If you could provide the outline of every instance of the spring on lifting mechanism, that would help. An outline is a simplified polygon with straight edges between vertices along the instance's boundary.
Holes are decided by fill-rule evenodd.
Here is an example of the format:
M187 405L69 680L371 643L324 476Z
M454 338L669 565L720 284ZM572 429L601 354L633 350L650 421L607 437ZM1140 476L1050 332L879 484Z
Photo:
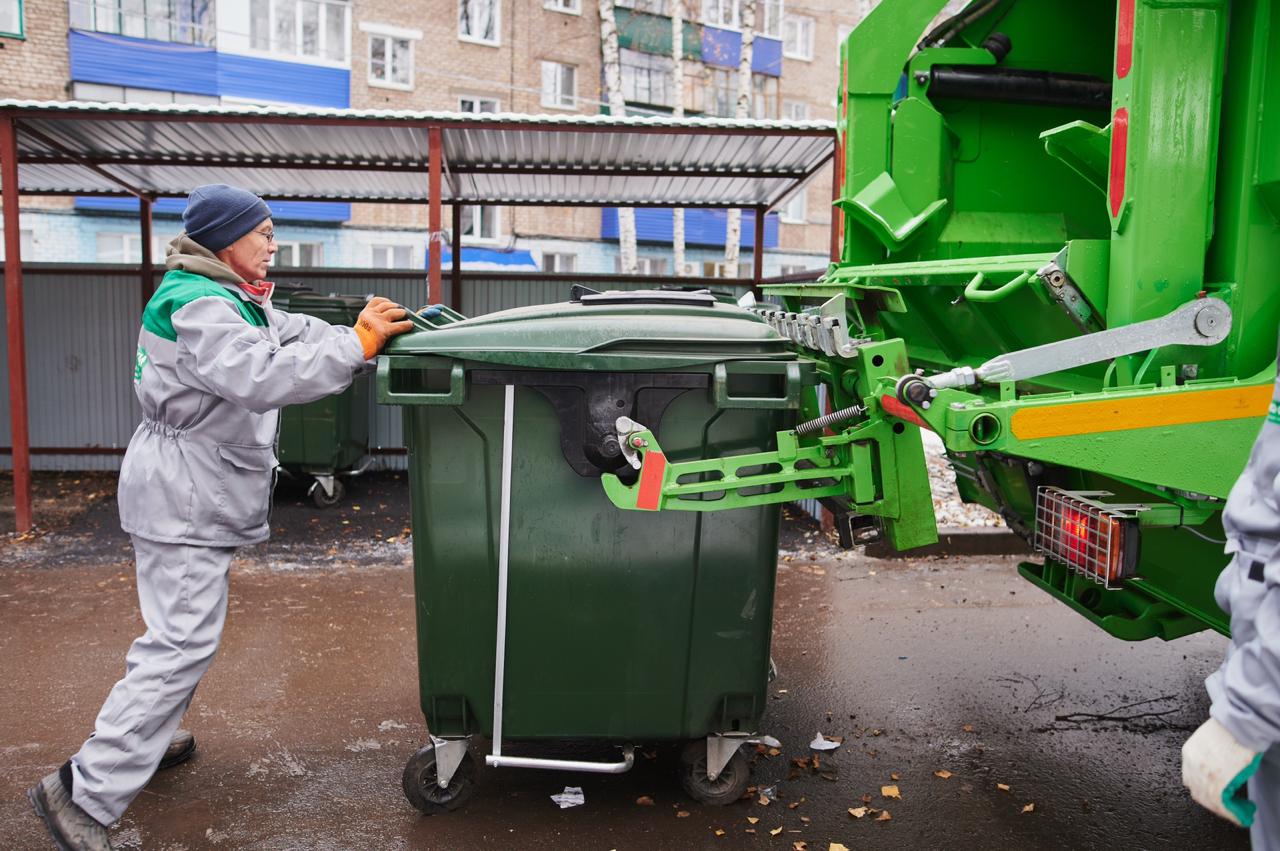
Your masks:
M808 421L797 426L794 430L797 436L805 436L820 433L826 428L862 415L866 413L866 407L861 405L855 405L831 413L816 419Z

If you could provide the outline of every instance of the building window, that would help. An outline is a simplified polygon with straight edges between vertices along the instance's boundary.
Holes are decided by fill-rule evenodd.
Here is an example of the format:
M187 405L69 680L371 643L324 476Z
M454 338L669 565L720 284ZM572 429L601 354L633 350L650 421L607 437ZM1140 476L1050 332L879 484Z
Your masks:
M647 276L664 276L667 272L667 259L662 257L640 256L637 259L637 274ZM614 257L615 272L622 274L621 257Z
M704 77L705 93L705 112L710 115L722 117L735 117L738 92L738 70L718 68L708 66L708 75ZM775 119L779 117L780 103L780 78L759 74L752 74L753 95L749 117Z
M0 0L0 35L9 36L20 38L24 37L23 22L23 0Z
M753 93L752 112L751 118L759 119L777 119L780 114L780 78L759 74L752 74Z
M542 252L542 271L548 273L576 273L576 255L570 253Z
M500 41L499 27L500 23L500 0L459 0L459 36L461 40L493 45L498 45Z
M470 242L489 242L496 241L499 236L499 218L500 208L487 206L472 205L462 207L461 224L461 233L464 240Z
M370 267L380 269L397 269L420 268L413 263L414 246L406 244L373 244L371 248L371 256Z
M272 265L276 267L319 267L323 265L323 244L317 242L277 241L278 252L273 257Z
M667 0L619 0L614 4L617 6L634 9L636 11L655 15L666 16L670 14Z
M70 27L160 41L194 44L212 44L212 28L203 26L206 16L211 14L207 3L197 0L73 0L70 4ZM18 5L9 0L0 0L0 9ZM3 29L4 12L0 10L0 30Z
M553 61L542 61L541 66L541 106L562 109L576 109L576 67Z
M500 103L497 98L493 98L473 96L463 96L459 98L459 111L466 113L496 113L500 111Z
M580 0L544 0L544 8L555 11L578 15L581 15L581 4Z
M27 229L20 229L20 251L23 260L29 262L35 260L35 248L34 231ZM0 261L5 260L5 240L0 237Z
M703 0L702 17L704 23L716 27L734 29L741 29L741 0ZM782 37L783 0L757 0L754 29L757 33L776 38Z
M620 67L624 99L629 103L674 107L674 100L671 88L671 59L667 56L645 53L624 48L620 53Z
M341 0L254 0L250 5L250 44L253 49L269 53L310 58L327 62L347 64L349 60L350 4Z
M71 84L72 99L79 101L114 102L119 103L167 103L218 105L221 101L218 96L205 95L99 84L76 81Z
M413 43L422 37L421 31L361 23L360 28L369 34L369 71L368 80L371 85L409 90L413 88Z
M780 210L780 220L785 223L796 224L804 224L807 220L807 189L799 189Z
M784 20L783 27L783 44L784 56L791 58L809 61L813 60L815 21L812 17L797 15L787 15Z
M803 264L782 264L779 268L779 275L784 277L794 275L801 275L811 270Z
M783 103L783 109L782 114L785 119L792 121L804 121L809 119L809 104L802 101L785 100Z
M138 233L100 232L96 234L96 261L100 263L121 263L136 264L141 262L141 237ZM171 238L152 235L152 259L154 264L163 262L166 247ZM26 249L25 243L23 249L25 255Z

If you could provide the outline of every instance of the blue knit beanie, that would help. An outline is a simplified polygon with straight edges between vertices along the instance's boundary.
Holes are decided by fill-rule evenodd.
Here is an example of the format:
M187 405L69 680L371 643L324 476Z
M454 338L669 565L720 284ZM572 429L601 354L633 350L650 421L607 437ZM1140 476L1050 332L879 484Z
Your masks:
M249 191L223 184L211 184L198 187L190 193L183 215L184 228L188 236L212 252L220 251L235 242L271 216L271 211L263 200Z

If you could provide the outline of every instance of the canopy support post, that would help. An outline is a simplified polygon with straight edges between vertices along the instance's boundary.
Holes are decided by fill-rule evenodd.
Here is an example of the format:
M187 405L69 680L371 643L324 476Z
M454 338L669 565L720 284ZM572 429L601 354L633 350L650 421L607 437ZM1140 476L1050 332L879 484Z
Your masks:
M765 223L768 207L763 205L755 208L754 221L754 240L752 284L752 290L758 300L761 298L760 285L763 279L763 267L765 232Z
M429 255L427 304L442 304L441 283L442 257L441 206L442 134L440 126L431 126L428 130L428 153ZM455 266L459 262L455 256Z
M153 206L153 198L149 196L139 197L141 252L141 301L144 310L154 293L154 277L153 273L154 261L152 247L153 222L152 218Z
M23 287L19 214L18 146L14 119L8 115L0 115L0 179L4 228L5 263L4 272L11 438L14 486L15 526L17 533L26 533L32 528L30 453L24 329Z
M455 202L451 206L452 227L451 234L451 250L452 254L450 308L462 313L462 220L463 205Z

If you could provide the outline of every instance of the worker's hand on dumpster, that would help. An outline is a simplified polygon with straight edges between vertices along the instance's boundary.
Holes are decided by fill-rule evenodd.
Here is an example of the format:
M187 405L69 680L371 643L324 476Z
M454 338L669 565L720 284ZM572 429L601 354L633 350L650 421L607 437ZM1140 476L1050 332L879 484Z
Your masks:
M1243 745L1217 720L1210 718L1184 744L1182 750L1182 779L1195 801L1215 814L1239 826L1250 827L1255 814L1256 804L1247 799L1247 782L1259 767L1261 755Z
M371 359L381 351L390 338L413 329L413 323L406 319L407 311L399 305L384 297L374 296L367 304L358 317L355 328L363 346L365 359Z

